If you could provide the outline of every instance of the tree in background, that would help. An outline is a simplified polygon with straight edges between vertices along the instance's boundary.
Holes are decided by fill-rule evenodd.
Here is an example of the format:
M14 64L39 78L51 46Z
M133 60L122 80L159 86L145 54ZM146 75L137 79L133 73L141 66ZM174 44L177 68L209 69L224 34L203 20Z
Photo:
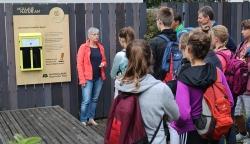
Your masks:
M156 24L156 15L157 9L147 9L147 30L145 36L144 34L144 39L148 41L153 37L159 32Z

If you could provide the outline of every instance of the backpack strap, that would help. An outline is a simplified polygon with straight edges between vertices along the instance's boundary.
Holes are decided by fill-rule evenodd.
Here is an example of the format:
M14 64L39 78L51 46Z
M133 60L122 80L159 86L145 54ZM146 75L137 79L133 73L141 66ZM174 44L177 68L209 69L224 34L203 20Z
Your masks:
M163 34L161 34L156 37L159 37L163 39L167 42L170 42L170 39L166 36Z
M118 68L118 72L117 70L116 76L117 76L122 73L120 66Z
M162 118L155 132L154 133L153 137L152 138L149 143L149 144L153 144L152 143L156 136L160 128L161 124L163 120Z
M219 68L216 68L216 82L221 82L219 83L223 82L221 80L221 76Z
M163 39L164 39L167 44L167 47L170 47L170 51L169 49L170 53L172 50L170 46L171 44L172 46L173 41L171 41L168 37L163 34L161 34L157 36Z
M171 62L171 55L172 49L171 45L175 42L171 41L170 40L167 36L163 35L165 34L161 34L157 36L159 37L165 41L167 45L166 44L165 48L162 60L162 66L165 66L166 62L170 60ZM162 69L169 71L170 66L169 67L165 67Z
M226 62L227 65L229 61L231 58L232 60L232 52L230 58L222 51L218 51L215 53L223 57Z
M239 45L236 50L235 53L235 59L236 57L240 52L242 47L245 42L245 40L243 40Z

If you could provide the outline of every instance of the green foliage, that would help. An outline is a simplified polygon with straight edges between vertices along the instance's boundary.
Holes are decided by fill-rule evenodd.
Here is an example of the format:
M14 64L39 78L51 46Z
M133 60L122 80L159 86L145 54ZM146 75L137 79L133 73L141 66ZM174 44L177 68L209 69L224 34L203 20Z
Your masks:
M156 7L160 6L161 2L163 2L163 0L146 0L146 4L148 8Z
M31 137L25 138L21 135L19 134L15 134L14 136L14 140L10 141L9 140L9 144L41 144L42 140L40 137Z
M148 9L147 12L147 30L145 36L144 34L144 39L148 41L149 40L153 37L159 32L156 24L156 9Z

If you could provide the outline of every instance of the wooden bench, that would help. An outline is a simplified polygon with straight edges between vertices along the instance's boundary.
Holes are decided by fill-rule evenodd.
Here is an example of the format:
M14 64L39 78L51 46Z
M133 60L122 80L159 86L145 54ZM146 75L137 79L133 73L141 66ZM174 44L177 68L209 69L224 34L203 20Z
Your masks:
M83 126L78 120L63 109L58 106L53 106L49 107L34 108L17 110L4 111L0 112L0 135L1 143L7 144L9 140L12 140L14 135L18 133L26 137L34 136L38 136L42 138L44 144L99 144L103 143L103 139L105 128L106 120L100 120L98 126Z

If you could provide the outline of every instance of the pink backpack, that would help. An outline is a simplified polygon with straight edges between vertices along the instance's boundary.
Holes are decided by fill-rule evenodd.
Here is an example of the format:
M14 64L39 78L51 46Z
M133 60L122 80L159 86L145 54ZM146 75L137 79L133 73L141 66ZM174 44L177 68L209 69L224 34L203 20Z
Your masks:
M218 54L222 56L225 59L226 63L226 67L225 74L228 84L233 95L234 96L238 96L243 94L246 90L247 83L248 79L248 68L247 63L243 61L236 58L234 54L231 54L231 56L226 55L226 54L221 51L215 53Z

